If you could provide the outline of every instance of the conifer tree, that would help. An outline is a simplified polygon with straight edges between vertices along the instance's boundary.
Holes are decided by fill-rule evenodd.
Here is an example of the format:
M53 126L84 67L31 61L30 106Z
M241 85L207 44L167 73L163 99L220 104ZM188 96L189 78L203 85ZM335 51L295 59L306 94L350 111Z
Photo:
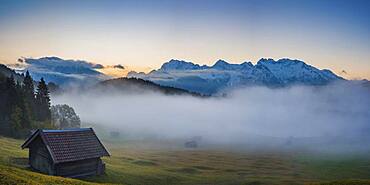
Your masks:
M23 134L22 131L23 130L22 126L22 122L24 121L22 117L22 109L17 106L15 106L10 116L11 126L11 133L10 131L11 136L19 138L17 137L19 137Z
M37 120L40 121L49 121L51 120L50 105L50 98L48 89L46 84L43 78L42 77L37 87L36 100L36 104Z
M34 89L33 80L28 71L27 70L23 83L23 87L24 93L26 97L27 100L28 98L28 101L34 101L35 96L34 91Z
M11 136L12 132L12 125L11 114L12 114L16 104L17 96L15 83L14 78L12 75L11 77L7 77L4 84L4 94L3 92L4 100L5 100L3 103L5 109L3 110L2 115L3 118L2 131L6 135Z
M17 95L15 81L13 75L12 76L7 78L5 84L6 94L5 92L6 100L5 104L7 108L7 109L5 113L7 116L8 118L11 113L11 111L16 104L17 98L18 98Z
M35 115L35 97L33 80L28 71L27 71L23 81L23 90L25 102L25 108L28 115L29 119L34 119Z

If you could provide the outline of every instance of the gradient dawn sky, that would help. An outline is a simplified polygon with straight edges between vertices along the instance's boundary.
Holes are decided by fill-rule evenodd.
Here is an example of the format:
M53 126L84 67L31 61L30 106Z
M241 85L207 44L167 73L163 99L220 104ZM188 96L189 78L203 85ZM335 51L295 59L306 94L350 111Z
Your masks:
M285 58L300 59L319 68L328 68L340 75L350 78L365 78L370 79L370 1L350 0L346 1L338 0L256 0L228 1L210 0L183 0L161 1L157 0L147 1L134 0L130 1L103 1L83 0L79 1L5 0L0 0L0 63L14 63L18 57L29 57L56 56L67 59L80 59L108 65L121 64L128 66L158 68L165 62L172 58L186 60L201 64L212 64L218 59L223 59L232 63L240 63L244 61L251 61L255 63L261 58ZM344 69L347 74L342 73Z

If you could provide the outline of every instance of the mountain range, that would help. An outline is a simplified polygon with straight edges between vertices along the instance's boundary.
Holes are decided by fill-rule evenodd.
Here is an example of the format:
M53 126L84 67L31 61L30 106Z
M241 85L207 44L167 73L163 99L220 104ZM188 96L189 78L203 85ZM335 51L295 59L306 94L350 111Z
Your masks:
M193 95L220 95L231 89L248 86L265 86L273 88L285 87L295 85L299 85L320 86L339 81L344 81L356 83L364 86L370 88L370 82L366 80L357 81L355 80L347 80L326 69L319 69L300 60L282 59L276 61L272 59L260 59L255 65L250 62L246 62L239 64L231 64L223 60L218 60L211 66L197 64L181 60L171 60L165 63L157 70L146 73L132 71L127 74L127 78L119 78L115 80L115 77L101 72L102 69L117 70L122 70L125 66L104 66L100 64L96 64L81 60L66 60L56 57L43 57L38 59L26 58L18 61L24 67L13 70L4 65L0 64L0 74L5 77L13 75L17 81L23 81L23 77L22 73L28 70L36 81L43 77L46 82L52 82L53 87L66 87L71 84L86 87L92 87L96 84L102 87L106 84L115 85L119 86L118 90L136 89L130 87L145 87L146 90L153 90L170 94L176 94L187 93ZM141 79L145 81L135 80L128 80L128 78ZM130 88L123 88L129 83Z
M238 64L232 64L222 60L218 60L212 65L201 65L191 62L173 59L165 63L158 69L147 73L131 71L127 74L127 78L134 78L141 79L155 83L163 87L172 87L204 95L213 95L219 93L221 94L231 89L247 86L265 86L275 88L296 85L303 85L318 86L327 84L338 81L348 81L327 69L319 69L304 62L299 60L294 60L286 58L277 60L261 58L257 63L245 62ZM0 66L0 72L7 76L13 75L18 81L22 79L22 76L16 73L24 73L27 69L36 81L43 77L46 82L53 82L62 87L66 87L71 84L79 86L93 86L94 84L115 78L115 76L109 74L101 71L108 70L113 71L120 70L128 70L123 66L119 65L111 66L105 66L81 60L67 60L57 57L44 57L36 59L28 58L19 59L16 71L10 69L4 65ZM369 81L365 80L359 83L369 86Z
M272 59L261 59L254 65L250 62L246 62L239 64L231 64L223 60L216 61L214 65L210 66L204 65L200 65L185 61L173 59L163 64L160 69L154 70L147 74L143 73L130 72L127 77L132 77L139 78L151 81L161 85L185 89L190 91L208 95L222 92L231 88L246 86L253 86L258 85L272 87L282 87L294 85L325 85L338 80L346 80L330 71L326 69L321 70L305 63L305 62L299 60L281 59L276 61Z

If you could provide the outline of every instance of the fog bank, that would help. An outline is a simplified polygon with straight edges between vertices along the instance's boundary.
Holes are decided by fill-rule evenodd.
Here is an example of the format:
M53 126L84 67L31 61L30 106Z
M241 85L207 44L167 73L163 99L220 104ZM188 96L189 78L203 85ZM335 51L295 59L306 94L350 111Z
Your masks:
M67 103L73 107L83 122L98 124L113 131L118 131L137 137L145 135L171 139L188 138L198 136L216 143L233 143L250 142L250 137L297 138L310 138L335 137L346 138L357 138L352 142L361 142L368 143L366 139L370 133L370 91L358 85L342 83L319 87L296 86L288 88L276 89L261 87L252 87L235 90L229 93L227 97L200 98L187 96L168 96L154 93L136 94L125 94L118 91L111 91L111 93L91 92L81 93L65 93L59 96L53 97L53 104Z

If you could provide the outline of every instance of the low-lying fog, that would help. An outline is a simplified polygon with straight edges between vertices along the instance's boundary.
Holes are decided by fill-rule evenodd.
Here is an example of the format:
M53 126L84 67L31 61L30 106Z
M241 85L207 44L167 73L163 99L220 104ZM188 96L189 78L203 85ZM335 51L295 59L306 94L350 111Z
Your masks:
M175 139L185 139L200 136L205 140L213 143L228 144L253 143L254 138L270 140L280 139L289 144L294 140L305 142L308 140L314 142L323 138L330 138L324 139L326 144L341 143L363 147L368 147L370 131L370 91L358 85L345 83L319 87L304 87L300 86L278 89L273 89L262 87L251 87L232 91L225 97L198 98L189 96L168 96L156 93L136 94L125 94L121 92L100 93L96 92L76 93L67 93L53 98L53 104L68 104L73 107L83 122L96 124L108 129L125 133L131 137L154 136L158 138Z

